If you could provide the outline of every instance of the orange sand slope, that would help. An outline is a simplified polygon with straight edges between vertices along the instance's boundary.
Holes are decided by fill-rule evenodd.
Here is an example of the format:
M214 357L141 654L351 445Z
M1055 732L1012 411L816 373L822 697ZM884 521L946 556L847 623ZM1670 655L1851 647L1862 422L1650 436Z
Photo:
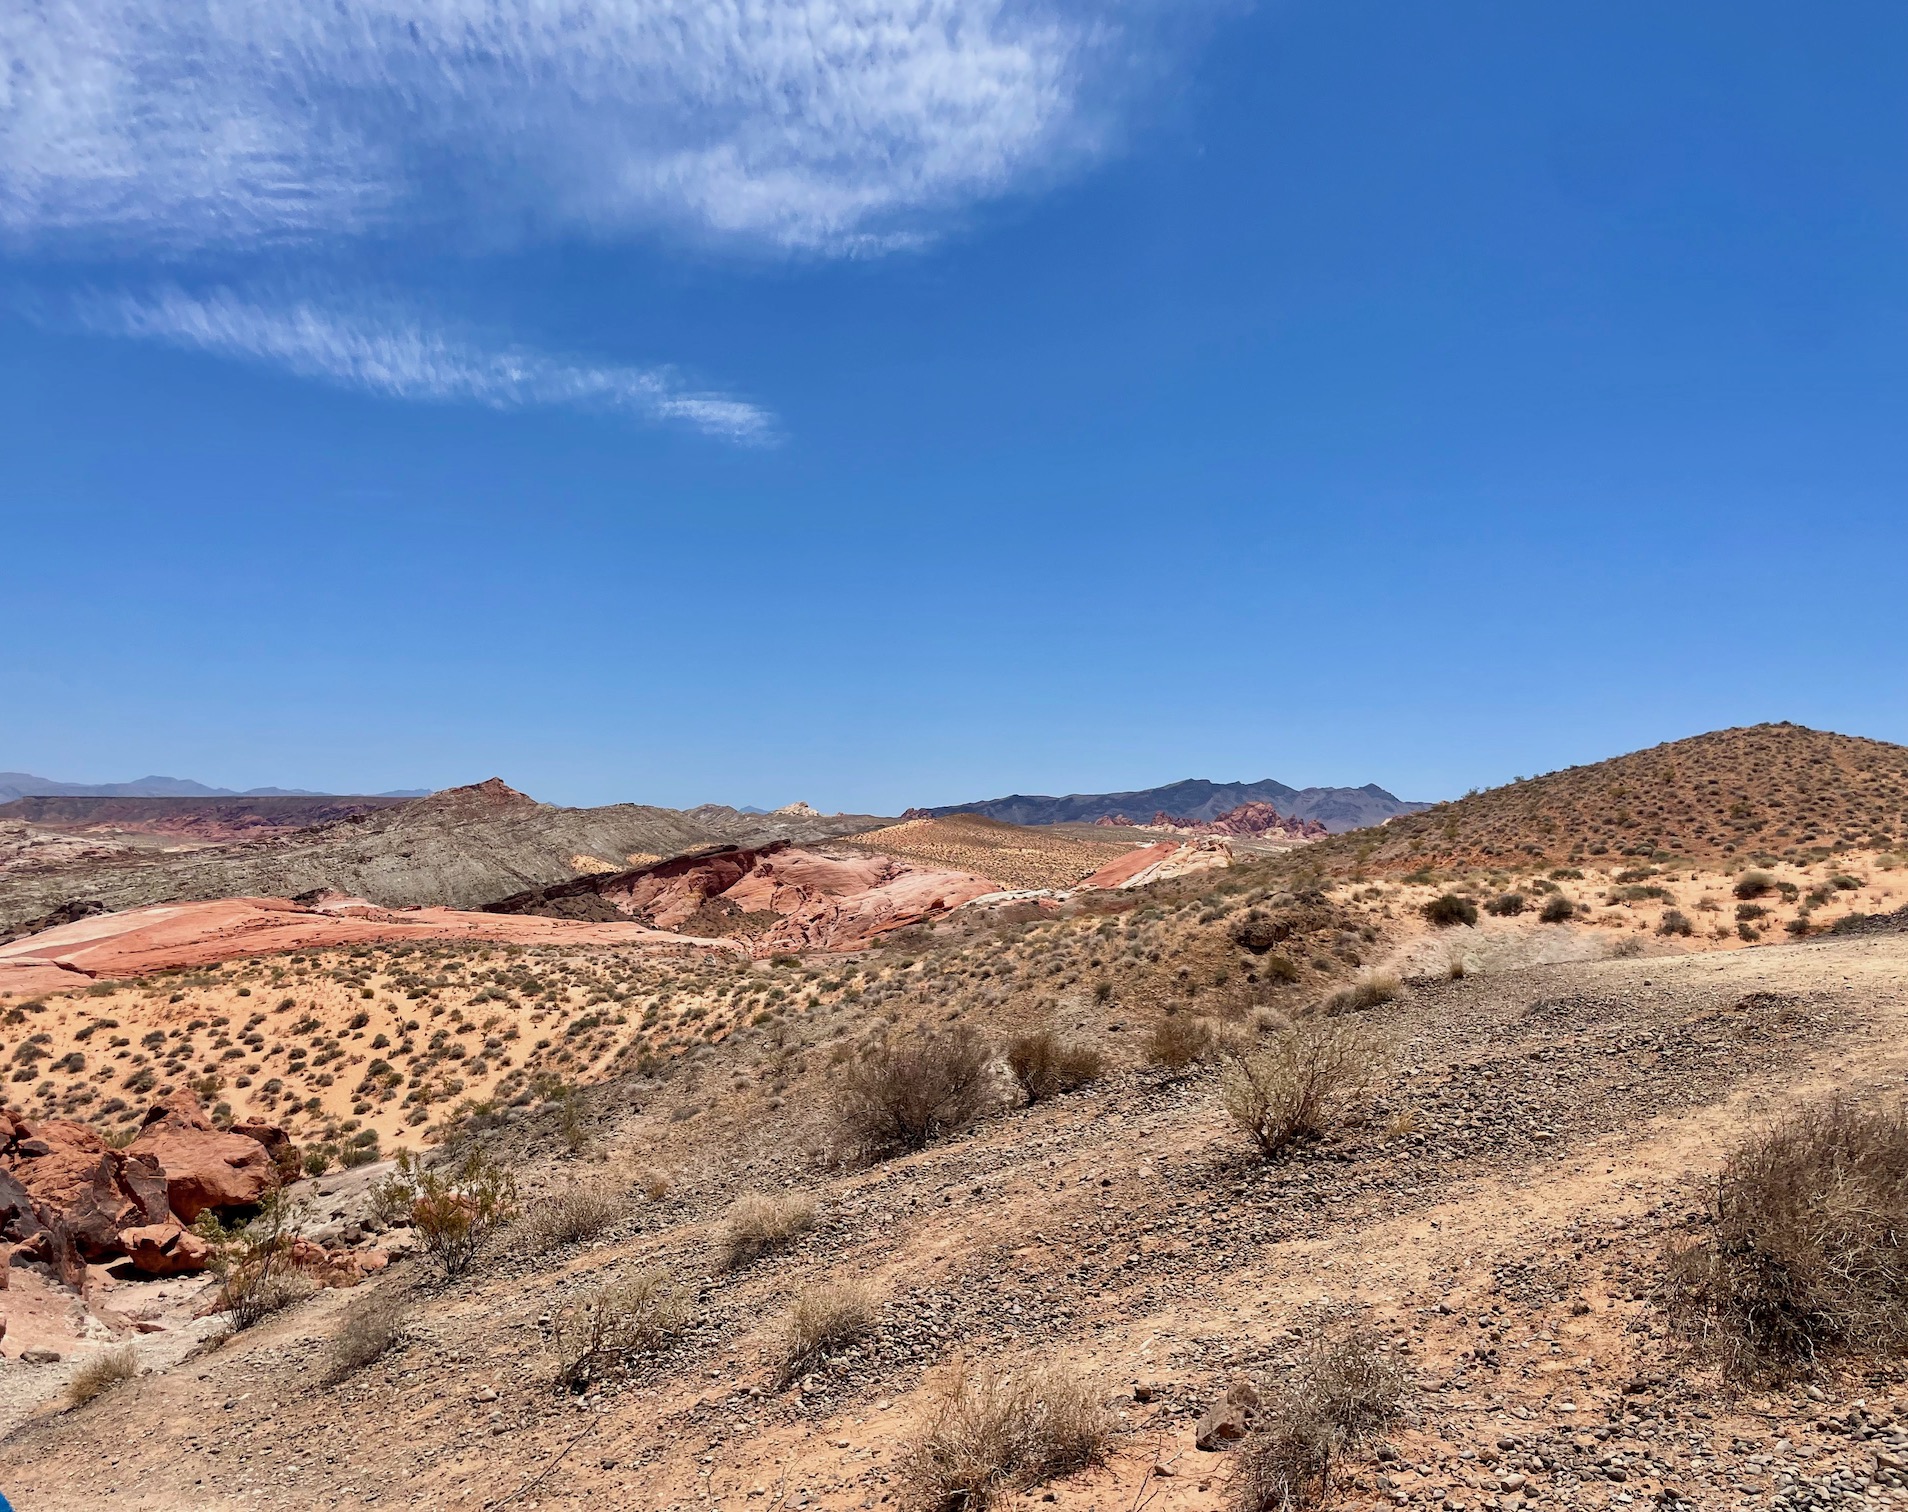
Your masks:
M490 941L528 945L631 945L746 953L737 942L678 935L633 922L588 922L432 908L385 910L356 899L330 899L308 905L284 899L255 897L201 902L159 904L90 918L0 945L0 995L41 993L80 987L97 978L125 978L170 968L203 965L249 955L361 943L445 939Z

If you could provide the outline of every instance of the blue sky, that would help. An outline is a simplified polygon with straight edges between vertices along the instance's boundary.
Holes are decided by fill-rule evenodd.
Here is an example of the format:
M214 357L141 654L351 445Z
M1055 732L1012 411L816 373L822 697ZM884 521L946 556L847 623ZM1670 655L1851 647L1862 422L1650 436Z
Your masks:
M5 541L0 768L103 781L163 771L221 785L373 790L501 777L553 802L788 802L878 812L1008 792L1126 789L1190 776L1383 785L1430 798L1723 725L1776 718L1907 741L1908 138L1900 114L1908 13L1882 4L1147 4L1140 0L787 0L782 4L285 0L241 24L205 0L116 0L60 9L33 2L0 24L0 519Z

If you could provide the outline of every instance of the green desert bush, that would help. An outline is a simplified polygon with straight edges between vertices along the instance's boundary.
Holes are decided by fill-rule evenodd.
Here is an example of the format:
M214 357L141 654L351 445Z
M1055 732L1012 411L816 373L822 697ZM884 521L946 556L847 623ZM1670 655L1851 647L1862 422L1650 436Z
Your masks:
M1739 900L1753 900L1764 896L1778 887L1775 878L1765 871L1753 870L1743 874L1733 888L1733 894Z
M1486 904L1486 910L1494 916L1507 917L1522 914L1527 906L1525 897L1521 893L1509 892L1495 897Z
M1454 893L1446 893L1422 905L1421 913L1434 927L1445 928L1458 925L1473 926L1477 923L1478 911L1476 905L1468 899Z
M288 1196L282 1187L268 1193L252 1221L232 1230L222 1226L213 1210L202 1213L192 1231L210 1245L209 1268L218 1279L213 1303L233 1331L242 1331L309 1296L317 1288L309 1276L295 1265L295 1246L306 1208Z
M937 1388L934 1411L917 1439L904 1450L900 1464L907 1505L916 1512L981 1512L1007 1494L1028 1489L1101 1461L1113 1424L1091 1380L1055 1365L1018 1373L972 1370L957 1362Z
M1016 1037L1009 1043L1006 1056L1008 1066L1031 1104L1091 1083L1102 1074L1105 1056L1093 1046L1064 1041L1051 1030L1040 1030Z
M373 1188L373 1208L383 1221L408 1223L416 1232L421 1246L448 1279L460 1276L471 1267L488 1238L517 1215L516 1184L511 1170L474 1143L441 1166L427 1166L409 1152L400 1152L394 1174Z
M1683 1336L1718 1359L1729 1376L1746 1381L1779 1381L1813 1373L1838 1357L1868 1354L1886 1357L1908 1350L1908 1113L1900 1106L1878 1110L1838 1098L1803 1108L1730 1153L1709 1195L1707 1236L1668 1255L1665 1294L1672 1323Z
M1577 914L1576 905L1567 897L1560 892L1548 896L1538 915L1540 922L1547 924L1555 924L1568 922Z
M1677 909L1673 908L1665 911L1661 918L1657 927L1657 933L1666 936L1676 936L1687 937L1693 933L1693 925L1687 916Z

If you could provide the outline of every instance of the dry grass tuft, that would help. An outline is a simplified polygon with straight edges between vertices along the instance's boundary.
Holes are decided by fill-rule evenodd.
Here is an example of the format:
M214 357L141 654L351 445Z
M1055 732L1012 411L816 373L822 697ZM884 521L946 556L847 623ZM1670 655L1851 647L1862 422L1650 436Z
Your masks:
M772 1194L746 1193L737 1198L728 1215L723 1242L723 1261L726 1268L735 1269L785 1246L813 1225L817 1207L813 1198L803 1193Z
M577 1184L529 1204L517 1226L522 1246L530 1253L541 1254L568 1244L580 1243L600 1236L616 1221L624 1207L623 1198L605 1187Z
M938 1033L928 1032L878 1042L865 1048L839 1075L835 1090L835 1118L840 1140L847 1154L867 1159L923 1148L941 1135L969 1124L985 1110L991 1097L988 1072L993 1059L991 1047L977 1032L963 1025Z
M1381 1048L1368 1036L1336 1020L1314 1019L1296 1025L1261 1049L1228 1048L1223 1069L1222 1096L1227 1113L1249 1134L1267 1158L1278 1157L1298 1142L1317 1138L1347 1117L1374 1082L1384 1058Z
M72 1408L84 1406L126 1381L136 1377L139 1369L137 1354L133 1346L128 1344L102 1350L91 1355L78 1366L67 1386L67 1397Z
M591 1288L558 1310L552 1320L552 1344L558 1360L558 1380L575 1391L590 1380L616 1367L625 1355L660 1350L673 1340L688 1318L688 1300L667 1271L650 1267L626 1279Z
M1387 972L1372 972L1352 984L1333 993L1320 1004L1320 1011L1327 1017L1368 1010L1397 999L1402 991L1402 984L1395 974Z
M1009 1067L1031 1104L1081 1087L1097 1079L1103 1071L1104 1057L1096 1047L1063 1041L1052 1030L1042 1030L1019 1036L1010 1042L1006 1058Z
M1149 1064L1174 1072L1181 1072L1196 1064L1210 1060L1217 1053L1217 1041L1211 1024L1206 1018L1174 1011L1156 1021L1147 1042L1146 1057Z
M905 1450L901 1465L910 1503L922 1512L978 1512L1005 1491L1024 1489L1101 1461L1112 1422L1091 1380L1055 1366L1015 1375L971 1370L956 1364L940 1387L936 1408L920 1439Z
M1236 1512L1303 1512L1326 1501L1336 1461L1347 1450L1359 1447L1399 1413L1406 1374L1396 1362L1378 1351L1375 1341L1361 1331L1323 1340L1313 1347L1275 1391L1267 1394L1267 1407L1258 1424L1240 1445L1234 1468L1233 1501Z
M1823 1359L1839 1355L1900 1353L1908 1340L1908 1109L1866 1110L1839 1099L1804 1109L1728 1156L1711 1196L1709 1239L1670 1255L1665 1295L1673 1322L1684 1335L1719 1357L1726 1372L1740 1380L1779 1381L1812 1372Z
M784 1385L801 1375L815 1362L858 1341L871 1330L877 1303L874 1288L862 1279L850 1278L844 1281L803 1289L775 1328L771 1356L780 1382Z
M384 1356L401 1341L410 1313L408 1301L395 1291L379 1291L366 1298L347 1312L328 1350L324 1378L327 1384L335 1384Z

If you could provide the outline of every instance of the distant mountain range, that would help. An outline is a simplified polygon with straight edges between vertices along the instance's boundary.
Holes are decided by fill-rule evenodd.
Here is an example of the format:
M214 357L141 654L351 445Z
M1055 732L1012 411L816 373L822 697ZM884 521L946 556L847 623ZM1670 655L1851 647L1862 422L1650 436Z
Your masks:
M180 797L200 798L225 797L314 797L334 795L305 790L263 787L240 791L208 786L193 780L153 775L125 783L73 783L57 781L22 772L0 772L0 804L24 797L111 797L115 798ZM366 796L409 798L428 796L430 789L395 790Z
M1147 790L1108 794L1024 795L911 811L916 818L971 813L1018 825L1047 825L1072 822L1089 822L1121 815L1143 825L1161 811L1176 818L1208 822L1248 802L1270 803L1284 816L1318 821L1335 834L1383 822L1395 816L1420 812L1432 805L1400 799L1379 786L1298 789L1273 780L1223 784L1195 778Z

